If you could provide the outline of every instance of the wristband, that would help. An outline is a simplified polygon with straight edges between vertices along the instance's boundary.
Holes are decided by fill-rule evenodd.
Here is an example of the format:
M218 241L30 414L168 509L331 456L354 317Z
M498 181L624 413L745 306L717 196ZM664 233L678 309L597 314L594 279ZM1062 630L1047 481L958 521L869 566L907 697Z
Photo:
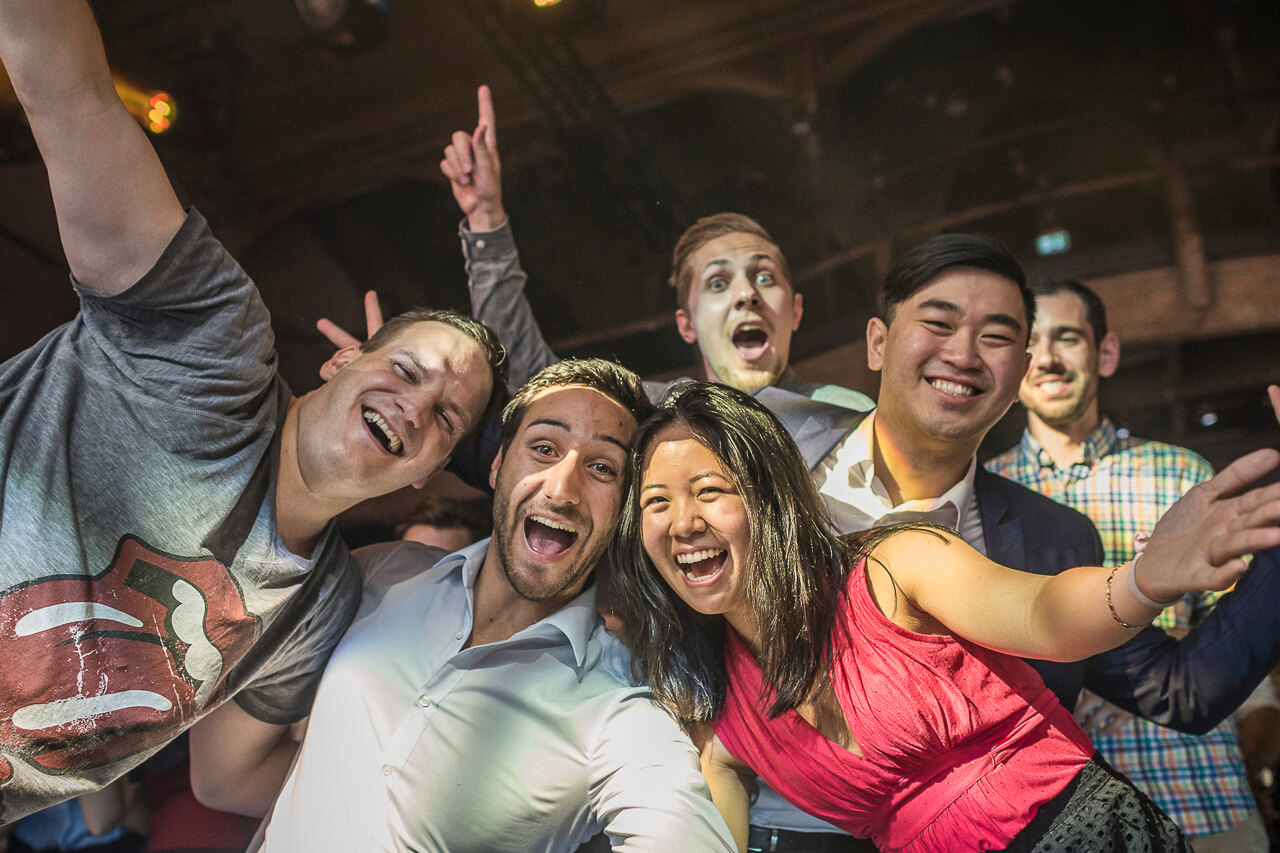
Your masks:
M1142 555L1140 552L1133 560L1129 580L1130 591L1141 603L1150 608L1157 608L1162 610L1172 605L1177 602L1177 598L1171 601L1158 601L1145 594L1140 588L1136 580L1136 567L1138 562Z

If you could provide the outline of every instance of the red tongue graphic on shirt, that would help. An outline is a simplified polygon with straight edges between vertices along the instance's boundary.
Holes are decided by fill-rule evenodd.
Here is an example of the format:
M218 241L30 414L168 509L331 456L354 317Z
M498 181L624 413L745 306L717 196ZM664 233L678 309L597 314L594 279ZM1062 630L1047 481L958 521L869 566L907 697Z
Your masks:
M569 549L577 539L577 533L550 527L529 517L525 524L526 538L531 548L541 556L552 557L558 556Z
M124 536L112 564L95 576L49 575L0 592L0 751L48 774L72 773L99 767L173 739L208 705L225 676L249 649L259 632L259 620L246 612L238 586L226 567L212 558L180 557L159 552L134 536ZM10 762L0 758L0 788L14 773Z

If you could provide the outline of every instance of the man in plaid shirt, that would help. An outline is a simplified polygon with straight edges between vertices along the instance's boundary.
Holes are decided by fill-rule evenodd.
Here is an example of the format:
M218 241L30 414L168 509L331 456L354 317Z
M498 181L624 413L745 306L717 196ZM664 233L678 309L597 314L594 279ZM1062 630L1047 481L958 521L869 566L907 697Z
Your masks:
M1119 338L1107 330L1104 306L1094 292L1074 280L1058 280L1031 286L1036 295L1036 320L1031 339L1031 366L1020 387L1020 399L1028 411L1028 427L1018 445L987 463L987 468L1086 514L1099 529L1109 565L1132 559L1136 535L1149 532L1166 509L1186 491L1214 474L1207 460L1185 448L1132 437L1098 412L1097 389L1099 378L1112 375L1119 363ZM1187 735L1123 714L1123 725L1107 725L1093 737L1101 754L1157 802L1181 826L1196 851L1244 851L1266 853L1270 846L1249 789L1234 724L1228 720L1203 736ZM1204 616L1219 596L1202 592L1177 600L1153 624L1175 635L1185 633ZM1097 706L1103 701L1086 693L1077 710L1098 719Z

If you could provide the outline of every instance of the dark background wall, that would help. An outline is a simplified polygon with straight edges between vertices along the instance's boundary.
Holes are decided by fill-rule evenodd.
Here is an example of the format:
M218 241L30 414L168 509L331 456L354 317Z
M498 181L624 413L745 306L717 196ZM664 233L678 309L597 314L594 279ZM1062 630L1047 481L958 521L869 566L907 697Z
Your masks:
M376 287L390 312L421 303L468 308L454 203L436 167L450 131L474 127L474 89L482 81L496 92L507 204L530 278L529 295L548 337L563 354L610 354L649 376L692 370L694 352L674 335L667 279L670 246L691 218L722 210L740 210L765 222L787 252L808 307L794 355L806 375L874 392L860 341L880 280L895 255L940 230L981 231L1006 241L1034 275L1076 275L1102 291L1126 350L1121 372L1103 387L1104 406L1136 433L1192 445L1220 464L1245 448L1278 441L1262 389L1280 378L1280 50L1280 5L1264 0L1023 0L1019 2L927 0L566 0L539 10L530 0L117 0L96 5L113 64L129 81L172 93L179 107L175 125L153 140L185 201L198 205L255 278L273 312L283 371L298 392L313 387L328 347L313 329L321 315L359 329L361 292ZM0 357L19 351L75 311L42 171L20 116L0 85ZM1070 233L1070 250L1045 258L1036 254L1036 236L1057 228ZM1016 407L987 442L992 453L1015 441L1024 417ZM298 9L336 9L336 24L310 30Z

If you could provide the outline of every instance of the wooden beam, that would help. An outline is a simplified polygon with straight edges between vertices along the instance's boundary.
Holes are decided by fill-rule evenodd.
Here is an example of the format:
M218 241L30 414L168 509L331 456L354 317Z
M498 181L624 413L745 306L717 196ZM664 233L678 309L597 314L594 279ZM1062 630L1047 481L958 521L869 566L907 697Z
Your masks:
M1184 169L1176 162L1169 160L1162 166L1162 174L1170 216L1177 267L1184 297L1188 305L1197 309L1207 309L1213 300L1212 279L1205 253L1203 233L1200 227L1190 184Z
M1216 299L1204 308L1191 305L1183 298L1184 289L1178 267L1167 267L1091 279L1086 282L1097 292L1107 306L1109 323L1123 343L1144 344L1176 340L1201 339L1280 329L1280 253L1208 262L1207 273L1217 285Z

